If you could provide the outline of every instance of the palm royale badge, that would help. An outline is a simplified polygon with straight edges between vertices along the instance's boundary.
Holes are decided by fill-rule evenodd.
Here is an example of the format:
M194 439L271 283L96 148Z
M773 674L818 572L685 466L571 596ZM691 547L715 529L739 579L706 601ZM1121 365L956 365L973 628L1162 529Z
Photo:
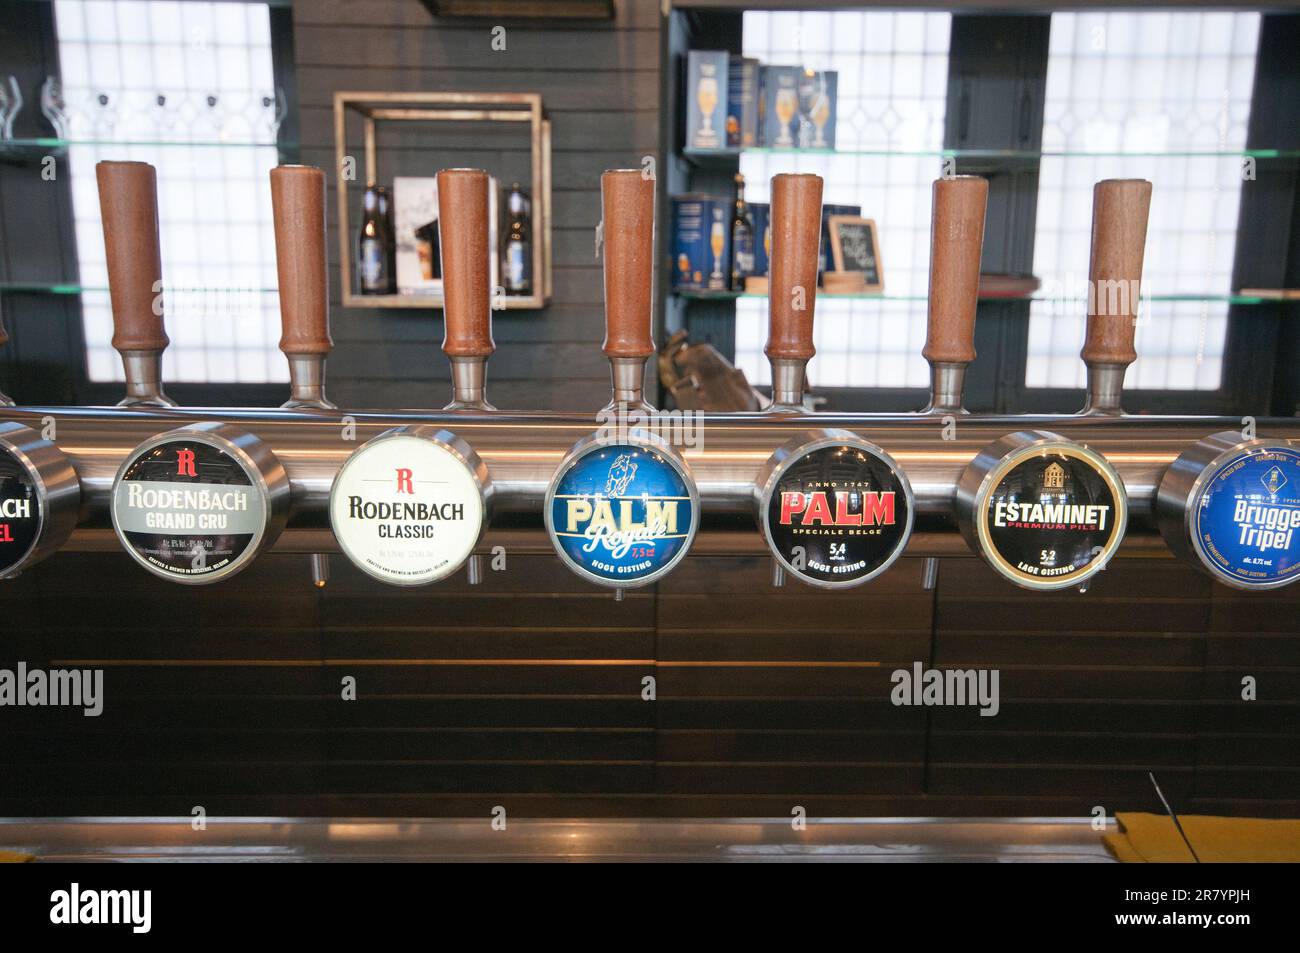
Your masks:
M772 554L787 571L811 585L826 588L846 588L862 584L885 571L903 552L911 533L915 509L912 489L906 475L885 451L847 431L825 429L796 437L772 455L756 483L758 521Z
M544 509L545 525L558 555L575 573L594 582L619 589L645 585L668 573L688 552L699 522L699 491L685 463L666 441L643 430L630 429L615 439L603 439L594 435L579 441L560 464L548 488Z
M957 487L957 514L963 534L990 566L1013 583L1028 589L1053 590L1079 585L1103 569L1122 541L1127 521L1127 499L1121 479L1104 457L1087 447L1046 431L1024 431L1007 435L982 450L962 474Z
M486 467L465 441L437 427L417 425L389 430L357 449L340 469L331 488L329 509L332 528L344 554L362 571L383 582L400 586L418 586L441 580L456 571L472 553L487 521L490 486Z
M242 570L279 535L287 516L290 489L287 474L270 449L256 437L226 424L206 423L171 431L145 442L128 455L115 478L111 508L113 527L126 552L141 566L158 577L184 584L211 584L230 577Z
M57 550L67 539L76 525L80 496L79 480L71 464L55 445L30 428L16 423L0 424L0 578L12 576Z
M1157 514L1161 530L1172 550L1186 558L1193 556L1202 568L1224 584L1245 590L1278 588L1300 579L1300 449L1284 441L1244 439L1240 433L1229 431L1210 436L1189 448L1168 469L1157 492Z

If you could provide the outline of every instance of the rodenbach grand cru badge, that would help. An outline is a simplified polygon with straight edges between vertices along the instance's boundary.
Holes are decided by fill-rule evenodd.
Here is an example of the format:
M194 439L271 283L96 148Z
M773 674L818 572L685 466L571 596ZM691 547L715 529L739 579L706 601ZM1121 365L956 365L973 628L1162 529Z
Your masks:
M1050 590L1079 585L1103 569L1123 539L1127 521L1127 500L1121 478L1101 455L1082 445L1047 432L1027 431L1008 435L983 450L966 470L958 484L958 514L963 534L992 567L1004 577L1024 588Z
M1221 582L1243 589L1271 589L1300 580L1300 449L1282 441L1244 440L1238 432L1224 432L1203 440L1184 453L1168 470L1158 491L1157 506L1161 528L1172 549L1183 555L1194 555L1204 569Z
M910 536L914 515L913 492L905 474L885 451L847 431L823 430L797 437L775 453L758 479L758 521L772 553L788 572L813 585L826 588L845 588L862 584L883 572L900 556Z
M282 465L258 438L227 425L212 423L171 431L144 443L126 458L115 479L111 509L113 526L127 553L144 568L163 579L186 584L207 584L226 579L243 569L277 536L285 523L289 493L288 478Z
M330 499L331 525L344 553L358 568L380 581L399 586L425 585L451 575L470 557L487 520L489 491L488 471L468 444L447 431L426 425L393 429L364 444L347 460L334 481Z
M548 489L544 512L546 527L561 558L579 575L608 587L627 588L645 585L667 573L687 554L699 520L699 493L686 465L666 443L636 429L618 442L605 442L592 437L579 442L561 464Z
M29 428L15 423L0 424L0 578L15 574L53 552L66 541L76 523L80 493L79 482L71 465L54 445Z

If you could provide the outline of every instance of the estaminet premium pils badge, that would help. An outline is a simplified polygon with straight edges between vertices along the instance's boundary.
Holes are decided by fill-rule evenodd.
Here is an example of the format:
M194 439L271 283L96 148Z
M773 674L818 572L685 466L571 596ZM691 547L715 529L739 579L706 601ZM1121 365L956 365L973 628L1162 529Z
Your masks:
M339 471L332 486L329 506L332 529L345 555L362 571L385 583L401 586L426 585L453 574L472 553L487 521L490 490L487 469L469 445L449 431L430 426L417 425L389 430L357 449Z
M55 445L30 428L14 422L0 424L0 578L14 575L58 549L75 528L80 497L79 481L71 464Z
M990 566L1013 583L1028 589L1053 590L1079 585L1104 568L1122 541L1127 523L1127 499L1121 478L1100 454L1083 445L1046 431L1022 431L1005 436L981 451L958 480L957 511L962 533Z
M884 572L903 552L911 533L915 508L912 489L904 472L884 450L848 431L821 429L794 438L771 456L756 482L757 521L774 556L787 572L812 585L825 588L846 588L859 585Z
M1300 448L1285 441L1246 438L1231 430L1208 437L1185 451L1166 472L1157 493L1157 511L1161 530L1172 550L1186 557L1193 557L1202 568L1227 585L1246 590L1279 588L1300 579Z
M685 462L665 441L635 427L613 441L592 436L578 442L561 463L548 488L544 511L546 527L556 551L573 572L594 582L616 588L631 588L651 583L671 570L688 552L699 522L699 500L697 488Z
M270 449L255 436L225 424L205 423L168 432L148 441L129 454L118 471L113 490L111 512L113 526L126 552L147 571L170 581L191 585L216 583L239 572L278 536L286 521L290 489L287 474Z

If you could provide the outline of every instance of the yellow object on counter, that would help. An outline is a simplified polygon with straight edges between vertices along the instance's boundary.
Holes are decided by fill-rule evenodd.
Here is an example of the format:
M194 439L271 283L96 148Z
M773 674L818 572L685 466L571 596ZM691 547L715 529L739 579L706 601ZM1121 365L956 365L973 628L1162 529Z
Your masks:
M1190 815L1179 817L1183 830L1202 863L1281 862L1300 862L1300 820L1245 818ZM1115 816L1121 831L1104 836L1105 845L1119 861L1134 863L1194 863L1194 859L1170 817L1148 813L1120 813Z

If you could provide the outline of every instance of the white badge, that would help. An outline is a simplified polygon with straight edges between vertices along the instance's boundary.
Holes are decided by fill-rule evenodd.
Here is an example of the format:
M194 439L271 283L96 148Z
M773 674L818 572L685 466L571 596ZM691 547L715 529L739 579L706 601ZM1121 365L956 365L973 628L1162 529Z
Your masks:
M360 569L378 580L398 586L415 586L435 582L455 572L470 555L481 534L486 515L485 470L468 446L449 433L428 428L404 428L387 432L359 448L342 467L333 484L330 501L331 526L345 555Z

